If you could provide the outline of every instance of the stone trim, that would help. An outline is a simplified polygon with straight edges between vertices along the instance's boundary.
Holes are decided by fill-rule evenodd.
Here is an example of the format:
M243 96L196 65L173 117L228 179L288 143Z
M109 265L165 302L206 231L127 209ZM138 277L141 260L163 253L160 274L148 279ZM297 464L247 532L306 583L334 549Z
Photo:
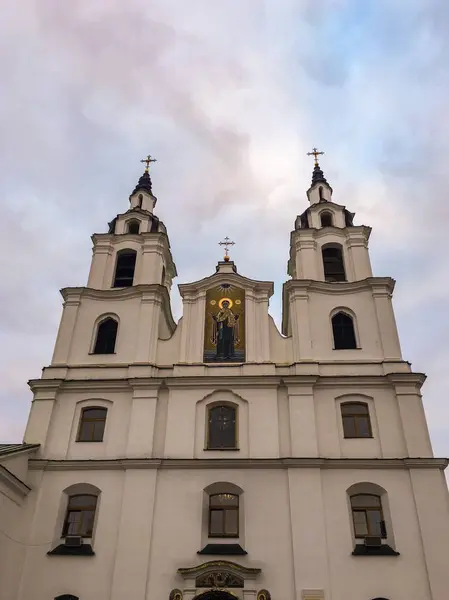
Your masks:
M116 470L139 469L215 469L219 468L246 469L279 469L302 468L337 469L436 469L443 470L449 465L449 459L443 458L390 458L386 459L378 458L309 458L216 458L212 459L140 458L70 460L38 459L29 459L29 470L63 471L84 470Z
M261 568L252 568L240 565L229 561L221 560L214 560L189 568L179 568L178 573L185 579L192 579L208 573L213 573L216 571L225 571L237 576L242 577L245 579L255 579L261 572Z
M32 489L27 485L4 466L0 464L0 482L5 484L9 489L16 493L23 499Z

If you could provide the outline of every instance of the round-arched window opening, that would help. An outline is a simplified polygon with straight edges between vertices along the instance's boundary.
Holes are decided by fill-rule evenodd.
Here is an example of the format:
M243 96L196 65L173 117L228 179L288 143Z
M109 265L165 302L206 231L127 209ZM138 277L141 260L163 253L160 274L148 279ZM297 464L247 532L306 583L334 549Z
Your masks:
M331 213L327 211L324 211L320 213L321 226L324 227L329 227L333 226L333 218Z
M138 234L140 230L140 225L139 221L133 220L131 221L129 221L127 225L127 229L128 233L133 234Z

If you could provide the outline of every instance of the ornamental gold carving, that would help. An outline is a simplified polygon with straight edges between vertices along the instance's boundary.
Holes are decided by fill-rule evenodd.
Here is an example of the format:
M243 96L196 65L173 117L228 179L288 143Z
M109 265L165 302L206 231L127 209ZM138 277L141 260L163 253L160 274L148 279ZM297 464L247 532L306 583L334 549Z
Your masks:
M262 590L260 590L257 594L257 600L271 600L271 596L270 592L264 589Z
M196 587L219 588L243 588L244 582L242 578L225 571L216 571L214 572L201 575L196 579Z
M182 591L178 589L174 589L170 592L169 599L170 600L182 600L183 596Z

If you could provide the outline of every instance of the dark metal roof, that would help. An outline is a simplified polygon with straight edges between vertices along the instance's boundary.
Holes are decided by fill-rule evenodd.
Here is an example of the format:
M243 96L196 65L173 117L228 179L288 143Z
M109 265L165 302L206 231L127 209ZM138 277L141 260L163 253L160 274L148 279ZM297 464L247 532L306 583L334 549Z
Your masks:
M0 458L4 456L20 452L26 450L37 449L39 446L39 444L27 444L21 443L23 444L0 444Z
M140 190L146 191L148 193L152 195L152 184L149 172L145 171L141 177L140 178L136 186L131 195L132 196L133 195Z

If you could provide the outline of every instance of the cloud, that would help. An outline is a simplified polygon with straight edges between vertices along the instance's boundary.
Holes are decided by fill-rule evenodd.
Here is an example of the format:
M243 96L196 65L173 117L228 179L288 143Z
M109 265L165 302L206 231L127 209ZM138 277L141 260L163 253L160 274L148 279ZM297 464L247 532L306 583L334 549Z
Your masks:
M310 182L311 164L305 153L315 144L327 151L322 162L336 201L357 212L356 222L372 226L371 255L375 273L397 278L395 304L405 357L430 374L424 390L430 425L439 454L449 453L444 394L449 288L447 276L445 231L449 210L446 198L449 125L445 117L449 87L448 6L436 0L362 3L358 0L286 0L210 2L199 0L183 3L172 0L81 0L69 4L54 0L24 0L4 7L0 28L0 61L5 91L0 97L0 117L4 126L0 141L2 206L0 268L4 278L0 289L1 347L8 349L1 365L4 384L0 399L0 439L18 440L30 404L25 381L38 375L42 366L49 363L61 311L60 287L86 283L91 253L90 233L106 230L108 221L127 207L127 199L140 172L139 158L151 151L158 159L153 178L158 214L167 225L181 283L211 274L220 255L218 241L228 234L237 242L233 253L241 273L254 278L275 280L276 292L270 310L280 322L280 292L286 276L289 236L296 216L307 207L305 192Z

